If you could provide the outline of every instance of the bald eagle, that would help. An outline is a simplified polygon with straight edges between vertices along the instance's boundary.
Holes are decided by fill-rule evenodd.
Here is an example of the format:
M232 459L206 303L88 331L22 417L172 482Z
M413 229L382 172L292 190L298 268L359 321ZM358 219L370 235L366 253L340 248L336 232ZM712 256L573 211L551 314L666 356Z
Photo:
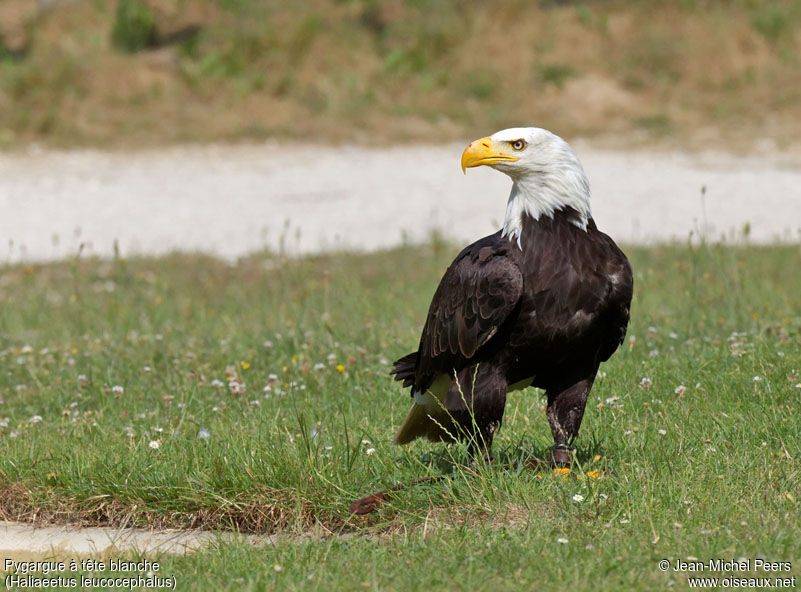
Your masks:
M601 362L608 360L625 338L633 289L632 269L626 257L610 237L598 230L591 215L589 180L571 147L561 138L541 128L511 128L473 142L462 152L462 169L487 165L508 175L513 181L502 229L466 247L447 269L432 300L417 350L395 361L391 374L411 391L414 402L394 441L402 445L422 436L433 441L467 440L470 453L490 460L493 436L501 425L508 392L531 386L544 389L547 399L547 415L554 442L549 462L562 466L569 464L587 400Z

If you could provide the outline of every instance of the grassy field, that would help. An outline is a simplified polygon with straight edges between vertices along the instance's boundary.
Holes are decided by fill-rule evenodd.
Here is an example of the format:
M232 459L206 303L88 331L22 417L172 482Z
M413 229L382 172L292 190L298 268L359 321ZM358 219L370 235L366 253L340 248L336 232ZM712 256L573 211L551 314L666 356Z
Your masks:
M798 149L801 114L801 5L795 0L601 0L577 2L507 0L478 4L460 0L303 0L79 0L43 3L32 0L1 0L0 5L0 148L15 149L34 142L57 146L88 145L122 147L198 141L260 140L270 138L361 143L442 142L515 125L537 124L565 136L586 136L627 146L634 142L679 144L696 149L710 147L753 149L756 145Z
M237 589L663 589L672 581L682 590L686 574L659 571L657 560L765 558L801 566L799 460L801 445L801 254L797 246L767 248L696 246L627 249L635 269L636 287L629 338L594 387L578 442L578 463L570 474L503 469L501 465L533 455L544 458L551 443L542 394L531 389L511 397L495 447L500 462L475 473L452 465L467 460L465 449L419 442L403 450L389 443L410 402L387 375L388 363L415 347L429 298L456 248L437 242L374 254L341 254L296 260L258 254L233 266L202 256L178 255L156 259L69 262L2 269L0 287L0 518L114 525L198 526L285 534L286 541L264 549L233 542L186 558L162 558L162 574L175 575L180 588ZM396 483L445 472L447 480L404 490L369 518L348 515L350 501Z

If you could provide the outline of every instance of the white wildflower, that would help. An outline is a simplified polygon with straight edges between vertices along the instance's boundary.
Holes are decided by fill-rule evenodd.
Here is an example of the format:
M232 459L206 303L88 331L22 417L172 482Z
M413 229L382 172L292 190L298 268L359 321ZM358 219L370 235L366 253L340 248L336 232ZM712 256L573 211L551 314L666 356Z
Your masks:
M661 435L666 435L667 433L668 432L664 429L659 429L658 432Z
M577 502L581 502L584 500L584 496L580 494L575 494L572 498L573 500Z
M648 377L642 377L639 383L639 387L644 390L648 390L652 385L652 380Z
M29 423L38 423L43 421L43 419L41 415L35 415L28 419Z
M684 395L685 394L687 389L685 388L687 387L682 384L680 384L674 389L674 393L680 397Z
M214 387L223 387L226 385L220 380L215 378L211 381L210 385Z
M561 537L557 539L557 542L561 544L568 544L569 542L569 540L567 538Z
M244 383L241 382L237 379L232 379L228 384L229 391L236 396L242 394L246 391L246 387Z
M123 394L124 392L124 387L120 385L116 385L111 388L113 394L118 396Z
M161 444L161 440L157 440L153 440L149 442L149 447L152 449L159 449Z
M198 433L197 436L198 439L206 439L210 438L211 435L209 430L205 428L201 428Z
M376 450L375 448L369 448L365 451L367 455L371 455L375 454Z

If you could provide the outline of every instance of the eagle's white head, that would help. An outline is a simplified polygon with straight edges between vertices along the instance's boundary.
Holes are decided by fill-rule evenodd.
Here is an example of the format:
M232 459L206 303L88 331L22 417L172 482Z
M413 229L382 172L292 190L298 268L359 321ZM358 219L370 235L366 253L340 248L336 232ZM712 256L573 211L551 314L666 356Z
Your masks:
M553 217L554 213L571 207L577 215L572 222L584 230L591 216L589 183L582 166L570 146L560 137L544 129L531 127L506 129L472 142L464 151L461 162L463 169L484 165L488 165L512 177L513 185L507 207L502 236L508 236L519 243L522 226L522 217L524 213L537 220L544 216Z

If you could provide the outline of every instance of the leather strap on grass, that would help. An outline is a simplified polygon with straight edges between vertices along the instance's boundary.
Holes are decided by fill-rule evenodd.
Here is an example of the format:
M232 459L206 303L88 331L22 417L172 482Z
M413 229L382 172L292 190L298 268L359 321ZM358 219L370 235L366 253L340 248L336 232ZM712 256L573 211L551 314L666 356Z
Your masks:
M438 481L444 479L446 475L434 475L416 479L407 485L402 483L362 498L353 502L350 506L350 512L357 515L366 515L371 513L376 510L379 506L390 498L392 492L398 491L421 483Z

